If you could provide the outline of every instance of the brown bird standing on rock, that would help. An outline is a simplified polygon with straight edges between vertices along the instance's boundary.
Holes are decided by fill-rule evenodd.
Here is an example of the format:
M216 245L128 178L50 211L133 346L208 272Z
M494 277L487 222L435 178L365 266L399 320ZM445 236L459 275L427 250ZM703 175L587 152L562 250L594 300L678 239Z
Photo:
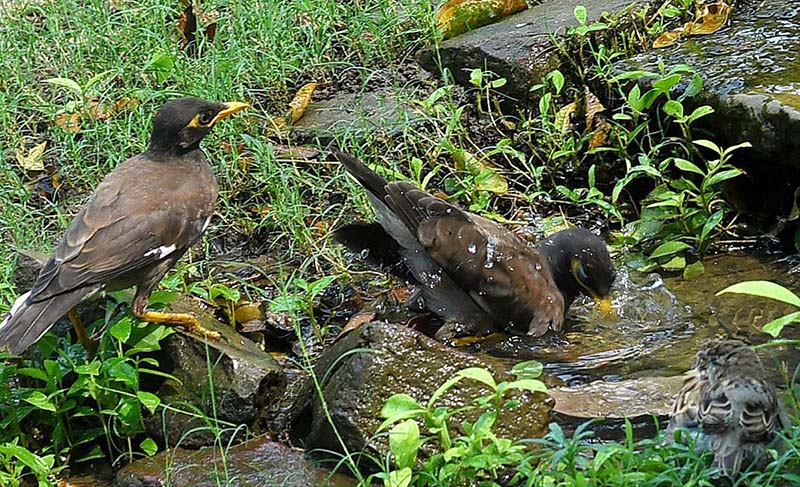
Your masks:
M80 339L88 349L89 341L74 309L81 301L98 292L138 287L132 305L132 313L140 320L182 326L207 338L219 339L219 335L203 328L192 315L146 311L149 296L165 274L192 244L198 241L210 222L218 193L216 178L198 144L219 121L247 107L243 102L217 103L194 98L181 98L165 103L155 117L149 145L146 151L127 160L104 178L86 204L74 218L51 258L45 264L32 289L16 300L8 316L0 325L0 348L19 354L41 338L61 316L68 312Z
M389 183L358 160L335 150L333 155L365 189L376 212L379 226L358 224L336 230L335 238L356 252L368 251L386 257L388 248L395 248L396 254L383 261L399 258L420 285L424 306L449 322L436 333L439 339L450 338L456 334L482 334L495 329L538 337L551 330L559 333L563 324L565 311L580 293L606 300L615 277L615 272L605 244L587 230L575 228L558 232L534 248L501 225L461 209L406 182Z
M789 423L783 405L771 383L766 380L766 372L757 354L743 342L736 340L712 340L706 342L698 353L693 368L688 372L682 388L673 406L667 432L669 441L673 440L676 429L684 429L696 437L696 450L701 451L711 450L714 454L714 465L727 475L733 477L742 468L759 459L772 442L777 438L780 430L788 427Z

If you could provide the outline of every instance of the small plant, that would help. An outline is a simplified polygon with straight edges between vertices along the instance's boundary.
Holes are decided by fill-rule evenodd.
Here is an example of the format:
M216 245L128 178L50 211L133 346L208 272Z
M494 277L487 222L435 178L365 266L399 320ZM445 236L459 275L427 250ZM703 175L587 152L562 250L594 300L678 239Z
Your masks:
M499 107L497 103L497 95L494 91L506 85L507 79L502 77L493 79L494 73L488 71L486 72L479 68L471 70L469 79L470 83L477 88L477 105L480 112L493 113L493 105L499 113Z
M396 394L388 399L381 412L385 420L378 429L378 433L389 428L389 444L394 460L394 468L375 475L383 480L386 487L458 485L495 485L502 471L524 461L526 447L520 442L497 436L493 430L500 411L515 405L517 401L505 399L506 392L513 390L544 392L546 387L538 378L543 366L537 362L523 362L511 369L517 380L497 383L488 370L476 367L464 369L442 384L432 395L424 407L408 394ZM475 399L474 404L454 409L437 405L438 400L450 389L463 379L478 381L490 389L489 395ZM476 421L461 424L466 435L452 438L449 422L457 414L476 409L482 412ZM435 452L424 460L419 470L417 460L422 446L426 444ZM421 433L418 421L424 426L426 434Z
M316 299L324 290L338 278L338 276L333 275L323 277L309 283L308 281L302 278L294 278L293 283L295 288L295 292L291 294L286 294L276 297L270 304L270 311L277 312L297 313L302 310L307 314L313 330L318 341L322 343L323 331L317 322L314 314L314 310Z

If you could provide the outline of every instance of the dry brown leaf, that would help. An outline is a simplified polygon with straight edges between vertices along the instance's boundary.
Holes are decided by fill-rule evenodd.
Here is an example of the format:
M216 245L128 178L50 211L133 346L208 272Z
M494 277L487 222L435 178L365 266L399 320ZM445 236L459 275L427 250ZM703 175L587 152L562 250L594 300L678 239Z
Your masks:
M301 146L297 147L293 147L277 144L273 146L273 148L276 157L285 158L289 158L295 160L311 160L317 158L320 153L319 149L312 147L307 147Z
M112 107L109 111L111 116L113 116L128 109L133 109L137 107L141 104L141 101L137 99L133 99L125 96L119 99Z
M334 339L334 344L346 335L374 319L377 313L373 312L362 311L352 315L337 337Z
M573 102L563 107L556 113L554 123L556 127L560 130L562 134L566 133L572 124L572 116L576 111L578 107L577 102Z
M436 14L435 19L438 30L443 34L444 40L465 32L497 21L507 16L528 8L525 0L448 0L439 10Z
M180 44L180 49L188 49L186 48L194 49L200 24L206 25L203 34L209 42L213 42L216 31L215 13L206 13L201 10L189 0L177 20L177 27L179 32ZM195 54L192 49L190 53Z
M79 113L62 113L56 117L56 119L50 125L60 127L65 131L70 133L74 133L80 130L81 124L81 117Z
M264 317L259 303L257 303L246 301L236 306L234 310L234 318L235 322L241 324L253 321L263 321Z
M610 131L611 127L605 117L600 115L595 118L593 128L594 132L589 141L589 150L608 145L608 134Z
M600 101L598 97L591 92L587 87L585 87L584 100L584 106L586 126L588 128L593 128L595 117L599 114L605 111L605 108Z
M697 17L693 24L691 31L691 35L705 35L714 33L725 26L732 11L732 7L724 2L720 2L712 4L704 5L702 9L698 11Z
M599 147L607 145L607 135L610 130L610 126L603 113L605 109L598 97L591 92L585 87L584 104L586 128L594 132L589 142L589 150Z
M37 172L44 171L45 169L43 161L43 157L47 146L47 141L38 144L26 152L24 150L18 150L15 152L17 161L24 171Z
M404 303L408 301L412 295L412 293L408 286L398 286L392 287L389 291L390 295L395 302L400 304Z

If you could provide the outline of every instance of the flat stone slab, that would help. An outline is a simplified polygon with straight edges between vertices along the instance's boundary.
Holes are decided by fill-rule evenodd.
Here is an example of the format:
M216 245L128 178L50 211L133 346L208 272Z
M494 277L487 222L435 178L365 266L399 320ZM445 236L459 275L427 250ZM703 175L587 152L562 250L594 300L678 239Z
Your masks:
M800 14L800 0L777 2L738 2L727 27L711 35L690 37L669 48L653 50L626 61L626 67L641 68L657 72L659 63L663 63L667 70L674 65L687 64L703 78L704 88L698 96L684 101L684 105L695 106L706 103L717 112L696 122L695 132L724 146L750 141L754 148L737 152L736 160L744 156L753 161L746 168L752 177L769 176L771 191L787 182L786 171L797 179L800 175Z
M402 104L396 93L375 91L360 93L341 93L328 100L313 102L308 106L303 117L294 124L294 130L301 135L313 136L325 140L330 140L336 136L345 134L358 137L378 130L390 133L405 127L414 116L410 109Z
M555 400L554 413L556 421L568 431L572 431L579 425L589 420L603 418L595 427L596 438L615 439L624 437L624 422L626 418L631 422L636 437L652 436L656 431L656 421L665 424L675 397L682 386L683 376L671 377L653 377L632 379L619 381L596 381L577 387L552 388L548 393Z
M550 39L554 35L564 35L568 28L578 25L574 17L574 8L579 5L585 6L588 14L587 23L592 23L601 19L604 13L618 13L627 8L644 8L650 4L643 0L549 0L495 23L471 31L443 42L439 47L438 56L435 48L424 49L417 58L422 67L435 74L440 73L440 67L449 68L455 80L460 84L470 87L469 72L476 68L490 71L507 80L507 84L500 90L518 99L527 99L531 86L540 82L545 75L562 64L562 58Z

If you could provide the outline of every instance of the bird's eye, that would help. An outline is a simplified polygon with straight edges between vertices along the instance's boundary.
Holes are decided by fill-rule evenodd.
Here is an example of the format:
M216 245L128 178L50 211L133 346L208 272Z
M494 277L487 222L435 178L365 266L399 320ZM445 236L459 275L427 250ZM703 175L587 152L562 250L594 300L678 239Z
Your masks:
M213 119L212 113L208 112L202 112L199 117L199 121L201 125L206 126L210 124Z

